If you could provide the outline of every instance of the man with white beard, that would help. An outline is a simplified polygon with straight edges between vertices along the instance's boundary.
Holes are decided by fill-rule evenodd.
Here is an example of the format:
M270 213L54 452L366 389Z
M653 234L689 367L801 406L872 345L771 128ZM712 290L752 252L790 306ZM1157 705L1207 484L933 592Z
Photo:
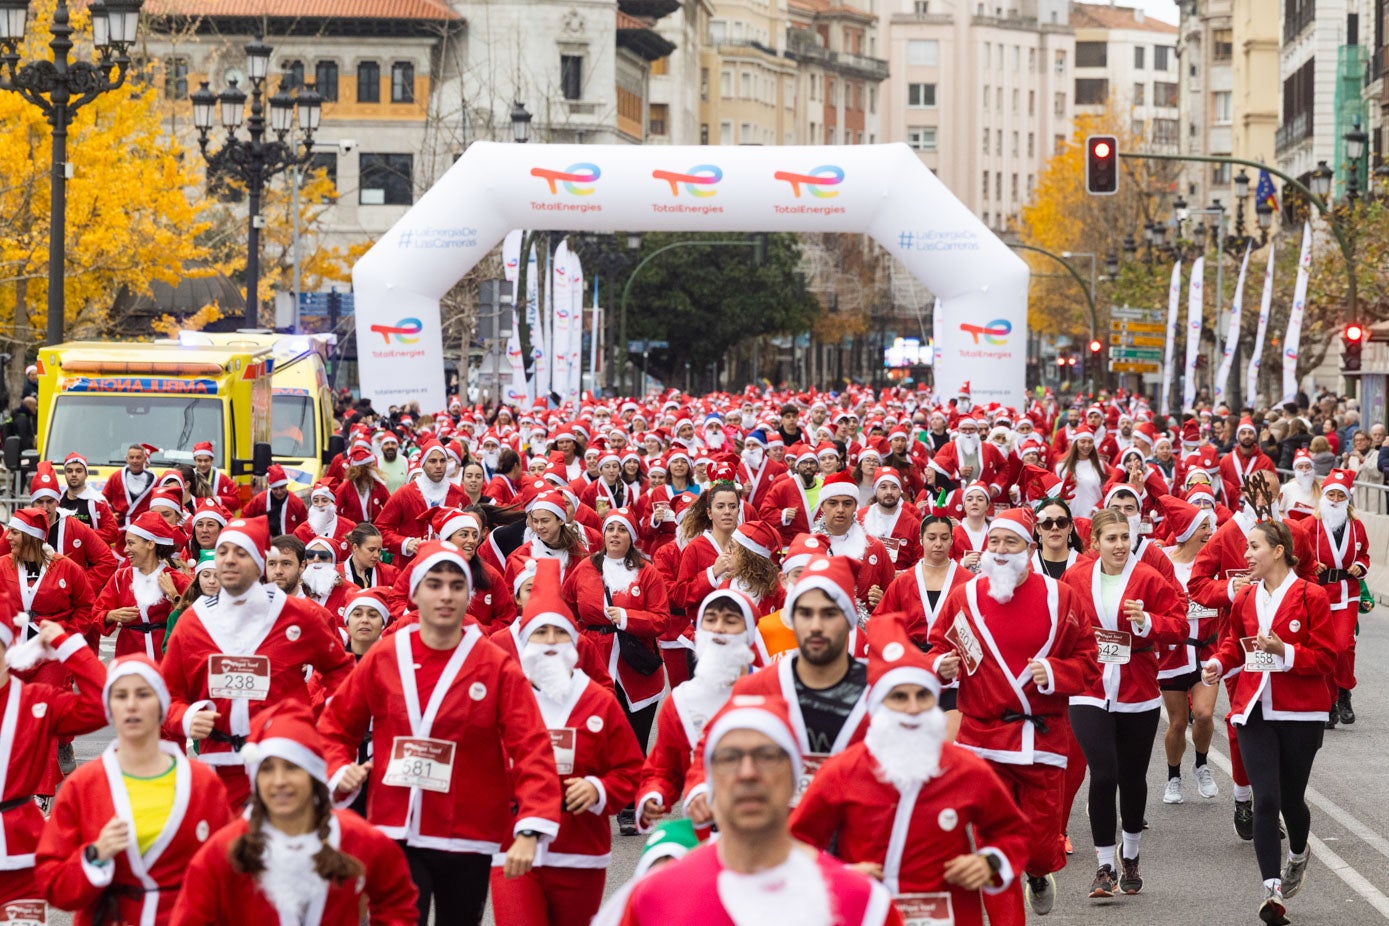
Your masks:
M697 660L692 678L676 687L662 704L658 714L656 740L646 760L637 802L638 832L648 832L673 805L683 791L694 748L707 721L726 704L734 684L753 662L756 627L752 602L745 595L733 590L720 590L703 599L695 621L695 653Z
M499 438L494 432L490 430L484 434L479 446L479 459L483 466L486 479L490 480L499 473L498 466L502 446Z
M738 471L738 483L746 487L746 499L756 510L760 508L774 482L787 471L787 466L782 462L771 457L768 452L768 435L762 428L756 428L745 433L744 446Z
M1293 480L1282 485L1280 495L1280 509L1285 512L1299 510L1304 513L1317 511L1321 488L1320 481L1315 478L1314 466L1311 456L1305 448L1297 448L1293 463Z
M1007 466L1007 459L994 443L981 440L978 421L966 415L957 422L957 435L933 456L924 474L928 484L937 489L952 489L978 480L988 486L992 497L997 498L1001 490Z
M1006 509L991 523L979 576L949 594L927 638L935 655L931 666L944 682L960 677L958 703L963 719L955 742L983 757L1004 782L1028 822L1028 857L1024 863L1027 900L1035 916L1050 913L1056 896L1054 873L1065 865L1063 804L1057 797L1063 785L1070 741L1068 699L1085 691L1099 676L1096 639L1071 590L1047 576L1031 572L1035 515L1027 508Z
M1018 877L1027 854L1027 826L1009 791L983 758L945 740L947 719L937 704L941 681L929 669L930 657L912 644L904 613L875 614L869 630L870 727L864 741L827 760L791 816L792 835L837 856L848 865L883 882L906 921L949 922L957 926L982 926L986 905L992 923L1023 920Z
M312 490L306 522L295 529L294 535L307 544L316 537L326 538L334 543L334 558L341 561L351 552L347 536L355 528L356 523L338 515L332 480L326 479L315 484Z
M300 581L305 596L326 608L336 620L344 617L348 594L355 591L356 587L347 583L343 575L337 568L338 555L337 544L329 538L321 536L312 538L305 544L305 565Z
M725 433L722 419L716 414L711 414L706 419L703 426L702 441L706 449L713 454L723 453L728 447L728 441Z
M1317 579L1327 594L1336 631L1337 659L1334 675L1329 679L1333 701L1328 727L1335 722L1353 724L1357 718L1351 702L1351 691L1356 686L1355 669L1356 636L1359 617L1360 579L1366 575L1370 566L1370 549L1366 527L1351 508L1350 496L1356 473L1349 469L1333 469L1324 480L1315 518L1303 522L1308 542L1315 552Z
M327 573L315 573L314 579L321 587L327 580L320 577L331 572L335 584L342 577L336 572L331 541L317 539L312 554L308 545L292 535L283 535L272 539L266 558L265 576L267 580L278 587L289 597L299 599L312 611L320 616L330 628L337 629L341 624L341 613L335 610L327 613L325 602L331 600L334 586L329 585L329 592L320 599L313 594L305 580L312 555L314 564L324 560L327 566ZM345 590L339 590L335 607L345 605Z

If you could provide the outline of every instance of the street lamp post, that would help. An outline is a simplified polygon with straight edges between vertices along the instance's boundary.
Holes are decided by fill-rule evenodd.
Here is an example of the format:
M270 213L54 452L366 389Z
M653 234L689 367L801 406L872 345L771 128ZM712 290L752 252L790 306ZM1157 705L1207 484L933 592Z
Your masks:
M280 87L269 99L269 130L275 137L267 141L264 92L272 49L259 38L246 46L247 73L252 83L250 117L247 121L248 139L239 138L236 133L245 116L246 93L233 81L219 94L213 94L205 80L191 96L194 126L199 130L199 144L210 176L234 177L246 184L248 195L248 248L246 268L245 326L258 328L259 233L266 223L259 209L266 182L281 172L307 163L313 154L313 137L319 126L322 100L310 85L291 94L282 79ZM209 135L219 108L221 126L228 131L222 148L209 152ZM303 141L293 146L284 140L295 124L296 108Z
M142 0L94 0L89 5L96 62L71 61L73 31L67 0L58 0L50 30L53 61L39 60L21 63L18 47L26 34L29 0L0 0L0 60L3 64L0 89L15 92L40 109L52 128L47 340L50 345L63 341L65 312L64 285L65 268L66 186L71 165L67 163L67 132L78 110L103 94L122 87L129 65L128 48L134 43Z

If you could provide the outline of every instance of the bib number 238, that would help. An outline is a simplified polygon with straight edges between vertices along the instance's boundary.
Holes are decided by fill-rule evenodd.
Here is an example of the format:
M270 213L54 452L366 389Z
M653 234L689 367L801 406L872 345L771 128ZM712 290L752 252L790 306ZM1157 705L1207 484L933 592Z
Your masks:
M267 700L270 690L271 672L270 659L265 656L238 656L218 654L209 656L208 680L209 696L215 698L254 700Z

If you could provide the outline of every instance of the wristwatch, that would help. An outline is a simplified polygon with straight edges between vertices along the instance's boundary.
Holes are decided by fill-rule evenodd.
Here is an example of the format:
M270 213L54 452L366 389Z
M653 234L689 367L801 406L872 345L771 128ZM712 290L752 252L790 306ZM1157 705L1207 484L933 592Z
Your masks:
M992 873L996 875L1000 872L1002 865L1000 857L994 852L980 853L988 863Z
M89 844L84 847L83 854L84 860L91 865L102 866L109 864L109 860L102 860L99 856L98 850L94 844Z
M538 840L542 834L537 831L528 829L520 831L516 835L519 837L526 837Z

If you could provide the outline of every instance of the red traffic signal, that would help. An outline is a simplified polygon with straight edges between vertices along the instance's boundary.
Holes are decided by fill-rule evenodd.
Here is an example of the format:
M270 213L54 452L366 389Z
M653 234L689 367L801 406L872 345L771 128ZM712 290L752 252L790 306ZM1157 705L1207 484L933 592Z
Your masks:
M1111 195L1117 192L1119 176L1118 165L1118 149L1116 136L1107 135L1093 135L1086 138L1085 146L1086 166L1086 188L1089 193L1099 195Z
M1089 342L1088 347L1089 351L1093 354L1099 353L1103 348L1103 343L1098 339L1094 339Z
M1363 326L1357 323L1352 323L1347 325L1342 336L1348 341L1353 342L1359 342L1364 339L1365 333Z

